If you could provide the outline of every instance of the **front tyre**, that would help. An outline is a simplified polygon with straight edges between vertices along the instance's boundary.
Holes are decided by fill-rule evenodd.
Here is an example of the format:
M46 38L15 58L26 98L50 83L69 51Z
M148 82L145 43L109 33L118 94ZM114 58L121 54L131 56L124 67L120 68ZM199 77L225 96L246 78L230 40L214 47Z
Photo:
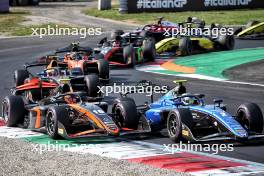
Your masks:
M123 51L123 55L125 64L129 65L127 66L133 68L135 66L136 62L136 58L135 51L133 47L129 45L129 46L124 47Z
M257 104L253 103L248 103L240 105L237 111L237 114L235 118L245 129L254 132L259 133L263 133L264 125L263 115L260 108Z
M116 104L114 110L113 108L113 112L116 116L116 119L120 127L128 128L136 130L138 128L139 120L137 112L137 110L135 102L131 99L122 99Z
M168 114L167 123L167 128L168 134L170 138L173 142L178 142L183 140L182 133L182 126L183 124L189 128L191 130L193 126L193 118L190 110L186 108L184 108L182 109L173 110Z
M23 124L26 113L26 111L23 99L19 96L6 96L2 104L2 116L4 120L8 127L15 127L19 124Z
M47 113L46 120L46 127L47 133L52 139L56 139L55 140L60 138L60 136L58 132L58 124L59 122L63 124L63 125L66 130L68 128L70 124L68 111L67 111L65 107L61 106L55 106L50 108L49 108Z
M98 87L99 85L99 79L98 75L92 74L91 75L87 75L84 77L85 81L86 87L87 96L92 97L97 97L99 89Z
M98 66L98 69L99 77L103 79L109 79L109 62L103 59L99 59L97 62Z

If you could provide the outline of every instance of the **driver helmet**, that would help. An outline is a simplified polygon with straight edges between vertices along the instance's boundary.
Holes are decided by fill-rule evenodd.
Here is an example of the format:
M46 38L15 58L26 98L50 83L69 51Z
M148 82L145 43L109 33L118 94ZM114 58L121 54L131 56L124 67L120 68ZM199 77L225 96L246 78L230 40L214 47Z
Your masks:
M32 91L26 91L25 94L26 99L31 102L34 102L32 93L30 92Z
M183 104L187 106L190 105L194 105L196 100L194 97L188 97L188 95L191 95L189 94L184 94L181 96L185 96L187 97L182 98L182 100Z
M59 75L59 74L58 70L54 69L48 69L46 72L49 77L54 77Z
M82 56L78 53L72 53L70 56L72 60L82 60Z

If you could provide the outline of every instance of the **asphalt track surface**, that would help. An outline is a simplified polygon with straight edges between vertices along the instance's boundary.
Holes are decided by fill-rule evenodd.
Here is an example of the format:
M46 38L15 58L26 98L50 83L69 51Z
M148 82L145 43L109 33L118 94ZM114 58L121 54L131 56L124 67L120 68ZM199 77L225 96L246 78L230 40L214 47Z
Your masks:
M84 45L95 47L100 37L91 37L81 40L75 37L52 37L41 39L35 37L33 38L20 38L0 39L0 78L1 82L0 89L0 95L1 101L5 96L10 94L10 89L13 85L13 71L22 67L23 63L32 61L39 57L49 53L59 47L63 47L73 41L79 41ZM232 114L236 112L236 108L242 103L247 102L254 102L260 105L264 113L264 92L263 87L219 82L193 79L188 79L187 87L189 92L196 93L202 93L206 95L206 100L208 103L212 102L213 98L220 98L224 99L224 103L228 105L228 111ZM157 84L173 86L172 81L179 78L171 76L167 76L137 71L133 69L115 69L111 71L112 82L119 81L117 82L128 81L138 81L144 79L152 81ZM218 154L222 155L242 159L263 163L264 163L264 142L260 141L254 143L245 145L235 144L235 148L233 152L224 152ZM155 136L144 139L144 141L159 144L167 144L172 143L166 136L166 132ZM236 48L251 48L264 46L264 41L237 41ZM149 100L147 97L141 96L135 96L137 103L142 103ZM236 80L240 82L244 80Z

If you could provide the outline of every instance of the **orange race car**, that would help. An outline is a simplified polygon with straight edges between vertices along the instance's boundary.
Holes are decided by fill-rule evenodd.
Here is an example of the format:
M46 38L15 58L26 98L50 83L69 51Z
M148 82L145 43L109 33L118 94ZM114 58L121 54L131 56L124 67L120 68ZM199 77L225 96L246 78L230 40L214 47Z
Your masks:
M79 72L79 74L88 75L86 74L95 73L99 75L100 80L109 80L109 65L108 61L104 60L102 56L100 54L96 55L94 54L92 49L88 47L82 47L77 43L71 43L70 46L56 50L56 55L60 54L64 54L63 55L62 57L56 57L60 60L56 60L66 64L70 70L74 70L74 72Z

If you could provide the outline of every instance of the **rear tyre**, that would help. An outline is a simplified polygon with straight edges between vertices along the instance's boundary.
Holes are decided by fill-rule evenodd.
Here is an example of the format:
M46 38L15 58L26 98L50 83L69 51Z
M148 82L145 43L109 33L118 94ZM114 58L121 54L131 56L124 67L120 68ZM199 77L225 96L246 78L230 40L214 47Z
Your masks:
M99 77L103 79L109 79L109 62L103 59L99 59L97 62L98 66Z
M8 127L15 127L19 124L23 124L26 113L26 111L23 99L19 96L6 96L4 100L2 106L2 116Z
M136 62L136 58L134 48L131 46L126 46L125 48L124 46L123 55L125 63L129 66L128 67L134 68L133 67L135 66Z
M47 134L53 139L59 139L60 137L60 135L58 133L58 122L62 123L66 130L70 125L69 115L68 112L64 106L56 106L49 108L49 109L47 113L46 120L46 126Z
M219 35L218 42L220 45L220 49L225 50L233 50L235 45L235 40L233 35L221 35L220 37Z
M19 6L27 6L29 4L29 0L19 0L17 1Z
M192 47L192 43L190 39L191 38L185 37L183 38L181 38L179 42L179 50L182 56L184 56L191 55L192 53L193 48Z
M15 85L16 87L24 84L25 81L28 77L29 79L29 74L27 70L15 70L14 75L14 79Z
M258 133L263 133L263 126L264 124L263 115L258 105L254 103L246 103L248 104L244 104L240 105L237 111L237 114L236 119L245 129Z
M260 23L261 22L254 20L250 20L252 21L248 21L247 25L246 23L246 28L249 28Z
M139 120L137 112L137 110L135 102L131 99L122 99L116 104L114 110L113 108L113 113L116 114L116 119L121 127L130 128L130 129L134 129L136 130L138 128Z
M168 115L167 122L167 128L168 134L171 140L175 142L178 142L183 140L182 133L182 124L186 125L190 130L191 130L193 126L193 118L190 110L185 108L183 109L179 109L171 111Z
M99 89L98 87L99 85L99 79L97 75L88 75L83 79L85 79L86 87L86 91L88 96L91 97L97 97Z
M148 40L144 40L143 43L142 50L143 54L143 58L146 60L150 61L154 61L156 56L156 51L154 39L146 39Z

